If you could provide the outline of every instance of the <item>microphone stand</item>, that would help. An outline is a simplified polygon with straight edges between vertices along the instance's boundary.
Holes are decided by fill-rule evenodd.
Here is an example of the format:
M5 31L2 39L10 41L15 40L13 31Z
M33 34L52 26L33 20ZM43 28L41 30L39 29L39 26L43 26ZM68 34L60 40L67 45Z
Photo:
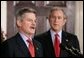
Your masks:
M83 55L78 51L80 50L73 48L75 47L64 45L65 44L61 44L61 47L74 57L83 57Z
M84 57L83 56L80 51L72 46L71 47L71 48L76 55L76 56L80 57Z

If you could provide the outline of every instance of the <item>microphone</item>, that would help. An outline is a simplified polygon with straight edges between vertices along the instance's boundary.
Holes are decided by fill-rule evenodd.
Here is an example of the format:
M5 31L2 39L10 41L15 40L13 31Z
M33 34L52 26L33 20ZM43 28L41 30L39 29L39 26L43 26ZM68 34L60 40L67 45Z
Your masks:
M68 52L70 54L75 57L83 57L83 55L78 51L80 50L76 49L72 46L68 45L60 44L62 48Z
M83 56L80 51L72 46L68 45L67 45L76 55L77 56L82 57Z
M66 50L70 55L72 55L76 56L76 54L72 51L73 50L69 48L63 44L60 45L62 49Z

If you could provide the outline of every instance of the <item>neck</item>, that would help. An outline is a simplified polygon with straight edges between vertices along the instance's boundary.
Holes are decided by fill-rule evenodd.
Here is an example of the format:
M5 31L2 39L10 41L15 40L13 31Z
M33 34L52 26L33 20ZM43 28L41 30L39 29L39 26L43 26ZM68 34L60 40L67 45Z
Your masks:
M27 38L32 38L33 36L33 34L22 32L24 31L20 31L20 33L24 34Z
M50 29L56 33L58 33L62 30L56 30Z

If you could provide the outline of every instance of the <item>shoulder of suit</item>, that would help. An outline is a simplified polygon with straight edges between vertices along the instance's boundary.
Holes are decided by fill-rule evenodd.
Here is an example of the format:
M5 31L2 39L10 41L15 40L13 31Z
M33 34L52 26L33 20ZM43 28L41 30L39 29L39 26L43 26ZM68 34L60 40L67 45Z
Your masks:
M16 41L14 40L18 38L16 38L17 34L9 38L6 38L8 39L1 43L4 44L9 44L11 45Z
M41 37L45 36L49 34L49 31L47 31L45 32L37 35L34 37Z
M74 36L72 37L78 37L76 35L68 32L63 31L63 33L64 33L68 36L72 36L70 37Z

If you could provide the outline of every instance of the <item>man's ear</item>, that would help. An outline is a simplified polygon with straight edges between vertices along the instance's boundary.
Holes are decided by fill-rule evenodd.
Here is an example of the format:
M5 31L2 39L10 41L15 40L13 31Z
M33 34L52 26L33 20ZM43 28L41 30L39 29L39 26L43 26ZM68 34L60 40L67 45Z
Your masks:
M65 18L64 21L64 25L65 25L67 20Z
M16 23L17 27L20 27L21 25L21 20L17 20Z
M67 19L63 20L65 21L66 24Z

